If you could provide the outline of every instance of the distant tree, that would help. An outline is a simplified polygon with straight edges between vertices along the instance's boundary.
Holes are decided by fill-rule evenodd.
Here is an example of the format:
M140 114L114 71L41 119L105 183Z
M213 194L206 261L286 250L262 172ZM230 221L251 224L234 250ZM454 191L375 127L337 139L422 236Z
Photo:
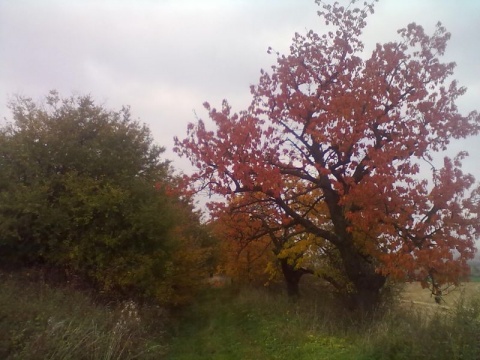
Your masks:
M443 167L433 170L431 182L419 178L421 162L431 162L434 153L445 150L451 140L478 134L480 120L477 112L461 115L455 102L467 90L449 79L456 64L440 62L450 35L440 23L431 37L420 26L413 23L398 31L401 40L377 45L370 55L365 54L361 36L368 14L373 12L373 4L368 4L362 9L336 4L323 6L319 14L329 28L323 35L310 31L305 35L295 34L288 56L277 54L277 62L270 73L262 70L259 84L251 87L253 99L248 109L235 114L225 99L219 111L204 103L216 130L210 132L202 120L188 126L188 136L185 140L176 139L176 151L190 160L198 169L189 179L195 191L204 189L229 199L236 194L249 193L258 197L258 207L277 208L285 228L297 227L315 237L324 239L338 255L337 268L352 286L347 293L352 307L370 311L378 304L387 279L418 279L426 285L426 278L433 278L436 285L458 281L468 270L467 260L473 257L478 228L478 209L468 195L475 178L460 169L464 151L453 159L446 157ZM331 225L316 221L315 209L322 202L327 210ZM212 210L223 211L222 204L211 204Z
M42 105L20 96L10 104L13 115L13 122L3 127L0 133L0 258L4 265L46 264L82 276L103 291L154 297L167 303L175 298L181 273L186 276L202 277L202 263L208 258L207 249L202 247L201 231L192 230L202 227L188 202L172 191L177 185L169 163L161 158L164 149L154 144L148 128L133 120L127 107L115 113L97 105L88 95L61 99L56 92L51 92ZM185 261L180 254L188 243L190 257L197 256L196 261Z

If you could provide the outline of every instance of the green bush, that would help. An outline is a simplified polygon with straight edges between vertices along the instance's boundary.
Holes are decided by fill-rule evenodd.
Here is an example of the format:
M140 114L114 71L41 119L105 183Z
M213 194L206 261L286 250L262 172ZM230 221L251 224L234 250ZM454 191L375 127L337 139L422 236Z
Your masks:
M173 191L178 185L168 161L160 159L164 149L154 144L148 128L133 120L127 107L115 112L96 105L89 96L62 99L53 91L47 98L45 104L37 104L29 99L19 98L11 104L13 122L0 129L0 260L3 265L17 266L45 264L86 279L100 291L117 295L154 298L163 303L178 302L177 292L172 279L181 273L193 276L195 281L208 271L202 268L208 255L199 221L188 202ZM183 261L181 251L188 251L195 261ZM182 289L182 299L188 290Z

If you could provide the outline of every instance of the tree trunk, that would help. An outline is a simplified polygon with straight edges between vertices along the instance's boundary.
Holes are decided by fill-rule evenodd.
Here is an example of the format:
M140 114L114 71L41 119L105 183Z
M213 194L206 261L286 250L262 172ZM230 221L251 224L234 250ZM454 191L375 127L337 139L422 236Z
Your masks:
M385 284L386 277L378 273L372 259L362 253L352 245L339 248L347 276L354 286L354 292L349 294L349 300L350 306L353 310L357 310L366 313L372 313L379 307L381 300L381 290Z
M381 290L385 282L385 277L374 273L372 274L364 274L358 279L354 283L356 291L352 295L352 301L354 310L357 310L363 313L371 314L377 310L380 304L382 299L381 294Z
M287 259L281 259L280 262L282 271L286 285L287 289L287 293L289 297L295 297L299 296L299 284L300 280L303 275L308 273L312 273L312 271L305 269L295 269L294 266L288 263Z

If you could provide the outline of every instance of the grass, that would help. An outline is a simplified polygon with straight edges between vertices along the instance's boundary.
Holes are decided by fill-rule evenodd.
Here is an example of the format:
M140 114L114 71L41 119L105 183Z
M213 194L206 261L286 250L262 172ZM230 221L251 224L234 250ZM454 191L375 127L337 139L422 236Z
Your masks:
M244 289L238 293L230 289L211 289L191 307L178 328L174 329L171 341L171 350L168 359L176 360L199 359L297 359L356 359L356 349L350 345L349 335L332 332L340 325L330 321L324 322L325 317L314 309L321 309L322 305L314 302L300 301L293 303L281 295L268 293L263 289Z
M374 319L360 319L352 320L352 316L327 299L321 301L321 297L301 299L294 303L280 295L257 289L243 289L237 293L234 289L213 289L202 296L190 309L174 330L168 359L174 360L213 359L231 360L238 359L294 359L298 360L327 359L393 360L397 359L476 360L480 358L480 304L476 286L468 286L468 291L458 291L453 298L447 298L452 305L449 310L437 306L433 299L428 298L432 303L432 308L402 303ZM415 285L407 285L404 295L410 296L410 300L426 299L429 291Z
M0 359L160 359L165 353L166 348L160 328L155 330L152 324L142 319L151 319L157 308L140 309L133 301L110 306L92 303L92 298L81 292L66 288L53 288L44 283L30 281L28 274L0 273ZM155 320L158 327L162 322L160 316Z
M479 294L480 284L470 283L462 289L447 296L448 309L437 307L427 291L414 284L406 285L403 296L416 303L404 302L372 320L355 319L324 294L314 292L294 302L279 293L262 289L228 287L221 289L206 289L191 306L178 313L167 316L162 310L152 306L139 307L134 301L108 305L92 301L90 296L70 288L52 287L39 281L33 282L24 274L0 273L0 359L114 359L221 360L280 359L311 360L316 359L345 360L351 359L368 360L432 359L467 360L480 359L480 305ZM427 312L425 308L429 301L432 307Z
M423 359L454 360L467 359L472 360L480 358L480 304L477 300L467 303L461 301L455 304L453 308L447 311L441 310L434 312L426 312L415 307L408 309L397 309L386 316L370 330L370 338L366 343L365 352L362 359L377 360L404 359Z

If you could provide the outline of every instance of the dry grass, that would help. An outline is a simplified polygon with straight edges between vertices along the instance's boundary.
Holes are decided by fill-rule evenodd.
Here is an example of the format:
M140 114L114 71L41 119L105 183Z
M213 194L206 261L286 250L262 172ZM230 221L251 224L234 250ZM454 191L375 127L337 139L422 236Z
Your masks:
M451 307L456 305L460 300L465 301L472 300L476 298L480 298L480 282L465 282L456 287L451 287L448 292L444 292L441 306ZM406 284L401 296L403 302L413 302L414 304L425 305L437 305L434 298L428 288L422 288L419 282L413 282Z
M86 294L68 287L55 287L41 282L33 282L26 273L8 273L0 271L0 359L20 359L24 360L49 359L76 359L80 360L101 359L161 359L167 348L163 337L164 329L161 309L145 306L141 308L132 301L106 304L96 303Z

